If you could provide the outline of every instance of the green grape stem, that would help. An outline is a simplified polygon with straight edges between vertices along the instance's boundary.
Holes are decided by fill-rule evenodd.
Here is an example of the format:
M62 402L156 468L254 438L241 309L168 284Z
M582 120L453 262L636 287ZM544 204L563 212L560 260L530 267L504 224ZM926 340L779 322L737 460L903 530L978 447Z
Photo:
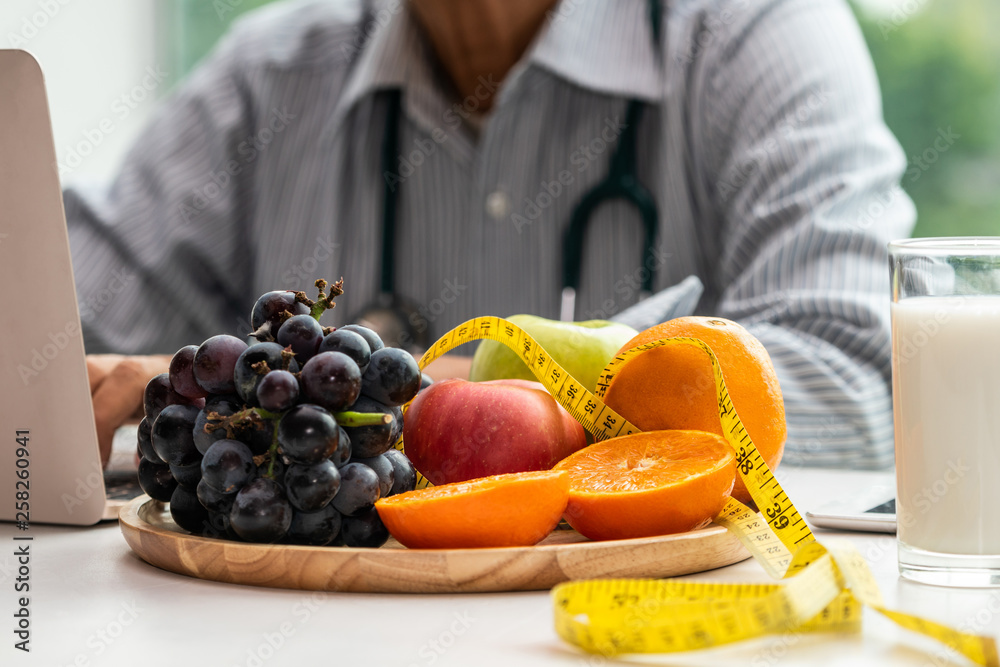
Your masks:
M318 296L316 301L311 300L304 292L296 292L296 300L310 308L310 315L318 321L326 310L331 309L335 307L334 299L343 294L343 279L342 277L331 285L327 281L322 279L316 280L314 284L318 290ZM330 292L328 296L325 291L328 286L330 287Z
M391 415L383 413L363 413L350 411L332 413L336 420L341 426L353 427L382 425L391 423L392 419Z
M279 422L276 418L273 422L273 431L272 442L269 451L270 460L268 468L267 477L273 480L274 478L274 470L275 464L278 454L278 426Z

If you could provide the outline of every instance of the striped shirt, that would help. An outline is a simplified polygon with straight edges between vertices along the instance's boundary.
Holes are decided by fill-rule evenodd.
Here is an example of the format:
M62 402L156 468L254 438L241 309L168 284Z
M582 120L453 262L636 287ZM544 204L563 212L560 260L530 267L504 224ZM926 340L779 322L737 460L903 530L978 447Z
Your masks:
M638 127L638 176L654 195L659 211L655 289L703 284L696 312L737 319L765 344L779 373L790 428L785 462L860 467L891 465L893 437L889 377L887 241L910 234L915 209L898 186L905 158L883 122L875 73L856 23L843 0L677 0L666 11L661 50L653 47L645 0L562 0L517 67L501 82L483 76L478 93L497 92L491 112L475 126L464 120L480 106L476 94L456 102L404 3L396 0L371 8L357 0L272 5L242 20L189 78L165 100L107 191L64 193L88 351L168 352L220 332L247 333L247 315L256 295L270 289L309 289L316 278L346 277L331 324L346 322L378 295L384 178L398 188L397 292L416 307L415 322L433 338L474 315L529 312L557 319L560 307L562 234L577 202L606 175L630 99L648 103ZM576 319L610 318L636 304L644 271L641 225L634 206L615 201L598 208L585 237ZM390 90L402 90L398 171L383 175L380 155ZM646 319L675 314L653 298Z

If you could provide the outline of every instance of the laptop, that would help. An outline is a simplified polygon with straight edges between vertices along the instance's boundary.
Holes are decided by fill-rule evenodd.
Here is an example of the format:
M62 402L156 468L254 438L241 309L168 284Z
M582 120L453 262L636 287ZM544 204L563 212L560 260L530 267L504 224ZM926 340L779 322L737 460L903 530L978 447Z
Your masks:
M43 74L34 56L19 50L0 50L0 280L3 333L0 337L0 520L18 522L18 527L39 523L92 525L106 518L116 518L122 498L109 503L101 463L90 395L68 237ZM140 494L134 469L115 473L134 495Z

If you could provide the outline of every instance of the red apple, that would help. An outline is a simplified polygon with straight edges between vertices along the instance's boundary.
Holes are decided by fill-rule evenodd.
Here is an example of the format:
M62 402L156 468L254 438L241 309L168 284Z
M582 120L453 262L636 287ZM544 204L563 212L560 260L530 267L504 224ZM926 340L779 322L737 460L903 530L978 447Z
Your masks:
M417 470L435 485L468 480L498 474L551 469L558 461L587 445L584 429L539 383L522 380L502 380L479 382L454 379L434 383L415 397L404 419L404 451Z

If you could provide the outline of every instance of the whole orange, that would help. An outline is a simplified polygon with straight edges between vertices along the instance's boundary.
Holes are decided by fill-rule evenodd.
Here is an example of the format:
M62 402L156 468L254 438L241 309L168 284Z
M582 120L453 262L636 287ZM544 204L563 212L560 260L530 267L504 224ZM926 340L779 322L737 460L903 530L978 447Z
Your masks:
M697 347L674 345L646 351L624 364L610 385L604 398L606 404L644 431L676 429L693 429L723 435L714 378L708 356ZM786 424L782 395L773 365L764 346L741 325L723 318L691 316L674 319L645 330L626 344L619 352L663 338L692 337L704 341L717 357L734 407L754 443L772 471L780 462L786 439ZM752 502L741 478L737 477L732 496L746 503Z

